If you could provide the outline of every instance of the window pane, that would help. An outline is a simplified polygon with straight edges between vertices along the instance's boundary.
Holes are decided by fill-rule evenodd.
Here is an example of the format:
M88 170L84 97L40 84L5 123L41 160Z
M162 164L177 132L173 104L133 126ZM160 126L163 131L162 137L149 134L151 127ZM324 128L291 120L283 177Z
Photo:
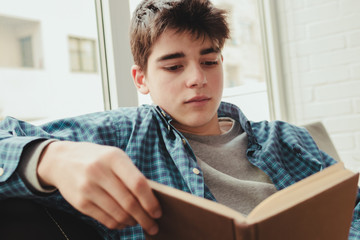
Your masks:
M95 72L96 70L96 65L95 60L96 62L94 51L95 53L95 42L92 40L90 40L82 39L80 43L81 43L81 50L80 48L81 56L81 60L83 69L81 69L85 72Z
M39 122L45 120L82 114L97 111L104 110L101 75L96 69L98 59L96 14L94 1L80 0L75 1L69 0L29 0L0 0L0 119L6 115L10 115L21 119ZM84 43L80 44L77 39L85 39ZM78 36L72 40L70 36ZM71 69L78 70L74 73ZM80 54L84 58L79 58Z
M30 37L20 38L21 51L22 63L23 68L24 67L33 67L33 61L32 44L32 38Z
M81 69L81 63L79 47L80 44L79 39L75 38L69 37L69 43L70 61L70 67L72 71L80 71Z
M258 12L258 7L255 0L211 0L214 4L228 11L228 20L230 25L231 37L225 44L223 52L224 60L224 75L225 79L224 84L225 87L223 97L224 101L231 102L241 107L247 116L253 120L257 120L270 119L269 107L268 100L264 67L263 53L262 46L260 24Z

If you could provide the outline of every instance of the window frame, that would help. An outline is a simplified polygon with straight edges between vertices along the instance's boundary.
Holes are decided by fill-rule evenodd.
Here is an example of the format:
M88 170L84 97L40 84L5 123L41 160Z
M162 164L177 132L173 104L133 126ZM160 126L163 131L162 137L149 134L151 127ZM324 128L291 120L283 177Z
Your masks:
M269 101L269 111L271 120L277 120L290 121L289 106L293 105L288 100L286 92L290 89L285 80L283 70L283 65L279 32L279 21L277 11L277 5L276 1L268 0L256 0L259 8L260 25L262 33L261 35L263 43L263 49L264 63L266 78L266 82Z
M128 34L130 22L130 10L128 1L108 0L95 0L97 15L100 63L101 72L103 84L103 91L105 110L115 109L121 107L138 106L137 91L131 77L130 70L133 63Z

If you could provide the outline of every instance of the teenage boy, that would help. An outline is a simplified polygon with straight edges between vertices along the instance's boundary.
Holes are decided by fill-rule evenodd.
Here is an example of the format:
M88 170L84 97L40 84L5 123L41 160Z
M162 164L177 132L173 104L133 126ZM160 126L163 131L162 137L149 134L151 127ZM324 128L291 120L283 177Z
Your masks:
M33 198L45 205L55 207L78 215L78 211L98 230L105 239L144 239L143 230L154 235L158 230L155 219L161 217L161 207L146 182L148 178L211 200L217 200L247 214L256 204L276 191L292 184L335 163L333 159L318 148L306 130L281 122L250 122L236 106L221 102L223 86L223 73L221 49L229 33L224 11L216 8L207 0L150 0L141 2L136 10L131 24L131 44L135 65L131 71L136 86L141 93L151 95L154 105L135 108L125 108L55 121L38 127L8 117L0 125L0 165L2 172L0 179L0 198L14 197ZM359 236L359 206L356 205L351 233L353 240Z

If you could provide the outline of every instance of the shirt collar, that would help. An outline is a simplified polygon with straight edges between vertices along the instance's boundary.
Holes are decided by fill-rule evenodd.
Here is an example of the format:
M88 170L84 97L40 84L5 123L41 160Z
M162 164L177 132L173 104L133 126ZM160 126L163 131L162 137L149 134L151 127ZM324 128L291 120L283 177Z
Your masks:
M244 114L239 107L233 104L225 102L221 102L220 106L218 110L218 117L229 117L239 122L242 128L246 133L248 135L248 139L249 143L259 146L256 138L253 132L251 125L251 123Z
M246 133L248 136L248 141L253 144L258 145L257 141L252 129L251 124L251 123L247 118L240 108L233 104L225 102L221 102L221 103L218 109L218 117L229 117L239 122L242 128ZM166 122L169 126L172 120L171 116L165 112L162 108L158 106L154 106L160 117Z

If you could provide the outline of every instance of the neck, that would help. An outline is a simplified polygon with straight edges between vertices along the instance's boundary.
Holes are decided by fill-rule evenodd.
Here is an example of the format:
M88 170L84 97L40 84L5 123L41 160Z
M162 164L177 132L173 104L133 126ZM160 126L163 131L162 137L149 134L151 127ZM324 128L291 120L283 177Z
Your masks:
M176 121L173 121L172 125L179 131L185 133L187 133L197 135L204 135L202 136L209 135L219 135L223 133L220 127L219 120L218 122L217 114L211 121L203 125L199 126L190 126L184 125Z

